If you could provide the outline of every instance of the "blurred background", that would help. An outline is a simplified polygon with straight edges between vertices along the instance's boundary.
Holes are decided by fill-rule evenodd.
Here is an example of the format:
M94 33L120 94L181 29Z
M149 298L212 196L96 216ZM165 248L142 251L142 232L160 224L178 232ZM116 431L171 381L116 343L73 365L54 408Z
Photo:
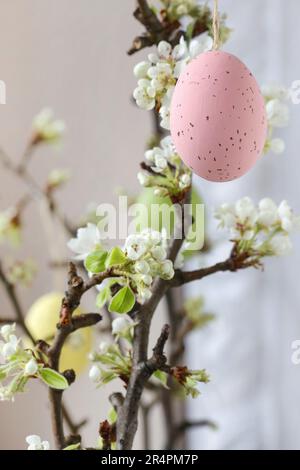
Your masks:
M146 50L130 58L125 52L141 29L133 17L134 0L89 1L77 0L0 0L0 78L7 84L7 105L0 105L0 145L17 161L22 154L30 136L32 117L49 104L68 126L62 149L40 148L31 165L31 172L42 184L52 167L71 168L72 180L57 196L61 206L71 220L78 220L90 202L117 202L115 188L122 185L134 193L139 191L136 175L150 130L151 116L132 105L131 95L136 83L132 70L135 64L145 58ZM185 295L204 294L208 310L216 314L216 321L203 331L191 334L187 361L192 368L206 367L213 381L202 389L202 396L189 403L189 413L195 418L210 418L218 424L218 431L196 429L189 434L188 448L197 449L300 449L299 423L300 419L300 366L293 365L291 343L300 337L300 294L298 277L300 260L300 240L295 238L293 256L267 261L265 272L247 271L236 274L219 274L187 288ZM288 86L300 77L300 69L297 53L300 37L298 22L300 8L298 0L220 0L220 10L228 13L228 24L234 31L225 49L239 56L253 72L261 85L276 82ZM268 196L278 202L285 198L300 213L298 156L300 107L291 105L291 125L280 133L287 145L284 155L268 155L244 178L230 183L214 184L195 178L195 183L204 197L208 213L221 202L230 202L247 195L256 200ZM18 395L15 403L0 403L0 449L25 449L25 435L38 434L51 441L50 422L46 393L43 387L30 384L30 393ZM26 210L24 242L19 257L30 256L38 260L38 274L31 289L20 289L23 307L26 311L36 298L53 290L63 291L65 284L64 270L52 275L46 248L50 230L43 231L39 219L40 205L32 204ZM108 409L107 394L112 390L98 391L88 379L86 371L66 394L76 419L91 416L84 433L85 442L94 443L99 421L105 419ZM1 167L0 210L14 204L26 189ZM215 224L208 220L211 238L216 244L216 249L200 261L204 264L226 258L229 247L221 233L216 233ZM5 293L1 290L0 315L12 315ZM161 437L156 426L152 444L155 449L160 446ZM67 255L64 239L57 238L57 248ZM163 312L160 308L153 331L161 325ZM139 433L135 447L142 447ZM153 416L154 423L159 422L159 412Z

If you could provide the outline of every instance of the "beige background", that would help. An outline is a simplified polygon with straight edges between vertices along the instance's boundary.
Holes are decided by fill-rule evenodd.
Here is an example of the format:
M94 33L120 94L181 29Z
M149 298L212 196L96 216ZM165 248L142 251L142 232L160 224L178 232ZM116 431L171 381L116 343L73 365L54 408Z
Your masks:
M73 180L59 196L62 207L71 219L77 220L90 201L101 202L115 201L114 187L125 186L133 192L139 189L136 177L137 166L143 157L144 144L149 132L147 122L151 117L132 106L130 96L135 83L131 68L138 58L127 58L126 51L139 28L131 15L134 2L129 0L90 1L76 0L0 0L0 77L7 83L7 105L0 107L0 143L15 160L19 159L29 136L32 117L45 105L50 105L58 116L65 120L68 128L63 148L57 151L40 149L32 165L32 172L41 183L53 167L71 168ZM19 396L14 404L0 404L0 448L24 448L24 436L34 432L50 439L47 399L44 388L30 385L31 393ZM32 290L21 290L22 304L26 310L37 296L53 289L64 290L64 276L54 281L47 267L46 238L39 221L39 205L33 205L26 211L24 249L17 256L39 256L39 273ZM107 401L84 376L67 394L79 419L87 415L93 417L87 428L86 439L92 445L96 437L99 421L104 419L107 411ZM0 208L4 209L24 193L24 187L1 169ZM8 314L10 308L1 289L1 314Z

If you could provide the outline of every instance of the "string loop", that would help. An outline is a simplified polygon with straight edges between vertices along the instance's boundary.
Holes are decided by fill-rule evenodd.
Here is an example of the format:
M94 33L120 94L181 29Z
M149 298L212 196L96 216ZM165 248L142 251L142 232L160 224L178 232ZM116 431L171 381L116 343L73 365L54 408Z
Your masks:
M214 39L213 45L213 49L215 50L219 49L220 43L219 45L220 35L220 31L219 33L220 26L220 22L218 8L218 0L214 0L213 19L213 41Z

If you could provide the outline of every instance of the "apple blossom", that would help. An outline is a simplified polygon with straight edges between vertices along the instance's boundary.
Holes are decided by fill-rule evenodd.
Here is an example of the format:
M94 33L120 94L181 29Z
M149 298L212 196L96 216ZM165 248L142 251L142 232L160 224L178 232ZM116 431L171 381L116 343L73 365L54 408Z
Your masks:
M42 441L40 437L36 435L31 435L26 437L26 441L28 445L28 449L26 450L50 450L50 445L48 441Z

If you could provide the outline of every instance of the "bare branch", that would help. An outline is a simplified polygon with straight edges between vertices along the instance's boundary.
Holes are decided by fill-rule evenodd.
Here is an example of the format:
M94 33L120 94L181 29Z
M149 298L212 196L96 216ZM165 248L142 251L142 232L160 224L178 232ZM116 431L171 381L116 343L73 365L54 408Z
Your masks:
M132 371L125 399L122 406L119 411L117 425L117 444L119 450L126 450L131 449L133 441L137 428L137 417L140 400L145 385L153 373L166 363L166 358L164 354L164 347L169 335L169 326L165 325L162 330L161 334L154 348L152 357L148 360L137 364Z
M16 320L22 327L22 328L30 340L34 343L36 342L27 327L24 320L24 314L14 286L8 279L0 261L0 280L5 288L6 292L14 310L16 316Z
M22 180L27 186L33 199L37 198L46 200L47 203L50 210L57 218L66 231L70 236L74 236L75 230L67 219L65 215L61 213L55 202L53 197L51 193L45 191L36 183L35 179L31 176L26 167L22 167L20 171L20 166L15 166L7 154L0 147L0 160L3 166L13 174Z
M180 286L187 283L203 279L203 278L219 272L227 272L225 271L234 272L251 267L257 267L257 261L250 260L247 253L237 254L234 249L230 256L227 260L215 264L215 265L205 268L188 272L177 270L174 277L172 281L172 286L175 287Z
M208 427L214 430L217 428L216 424L213 422L209 420L198 420L196 421L185 421L181 423L171 431L171 435L170 438L165 447L165 450L170 450L174 449L176 442L180 437L185 432L190 429L201 427Z

